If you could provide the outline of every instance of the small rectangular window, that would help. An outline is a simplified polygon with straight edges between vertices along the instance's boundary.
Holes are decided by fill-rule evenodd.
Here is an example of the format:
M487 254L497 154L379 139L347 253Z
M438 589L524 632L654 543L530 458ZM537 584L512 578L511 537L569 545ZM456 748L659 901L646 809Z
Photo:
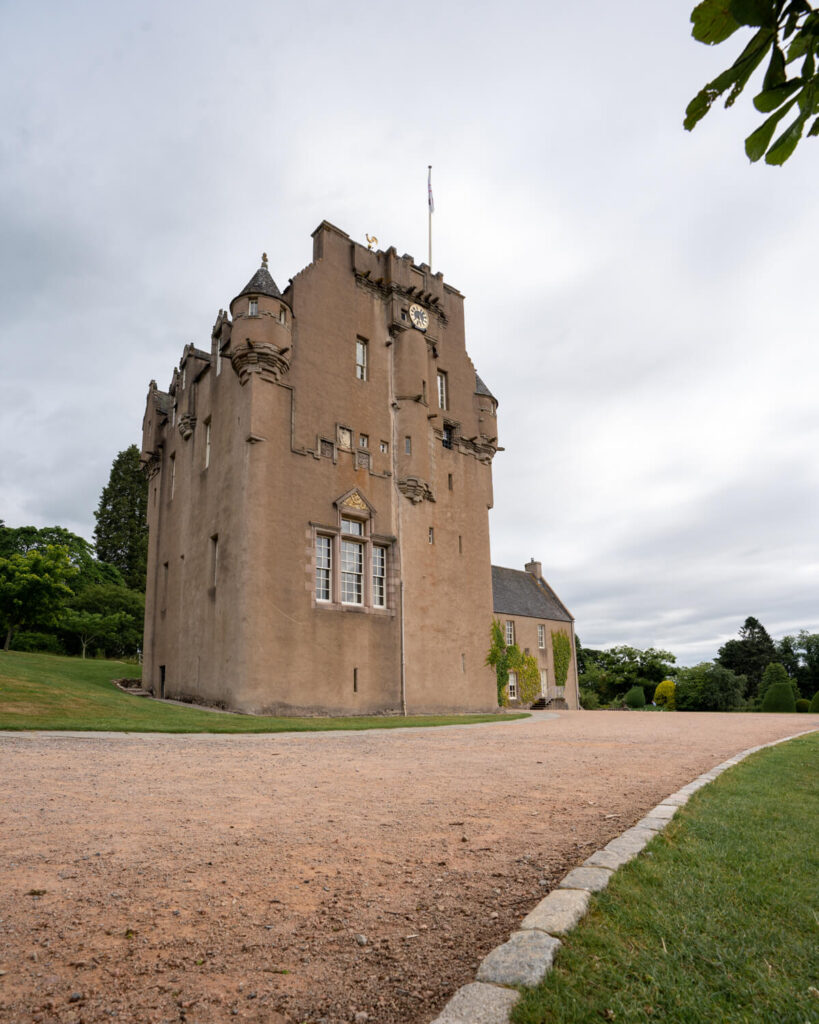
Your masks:
M458 546L459 554L463 554L463 548L462 537L460 534L458 537Z
M173 499L175 492L175 454L170 454L170 498Z
M372 550L372 563L373 605L376 607L385 607L386 601L386 592L385 588L386 574L386 548L375 545Z
M448 474L448 490L452 491L453 489L453 476L450 472L450 474Z
M249 316L258 316L258 299L254 297L249 298L248 313Z
M466 673L466 660L465 655L463 652L461 655L461 665L462 673Z
M382 440L380 443L380 450L381 454L387 454L389 450L389 446L388 442Z
M210 537L210 585L215 588L217 583L218 565L218 533Z
M216 376L220 375L222 366L222 359L221 352L219 348L219 343L217 343L216 358Z
M358 536L363 536L364 532L364 525L362 521L348 518L342 518L341 521L342 532Z
M442 437L442 443L444 448L452 449L453 445L453 429L451 425L445 424L443 428Z
M356 367L356 378L362 381L367 381L368 364L367 362L368 350L368 344L366 340L361 338L357 338L355 351Z
M545 649L545 625L539 623L537 627L538 645L538 649Z
M434 544L434 528L429 526L428 539L428 544Z
M438 397L438 404L440 409L446 410L448 407L448 393L447 374L443 371L438 371L437 375Z
M356 692L358 691L358 669L356 666L353 670L353 691Z
M204 466L205 470L209 467L211 454L211 420L209 417L205 424L206 431L205 432L205 443Z
M517 685L518 681L516 672L510 672L509 674L507 688L507 692L509 700L517 700L518 693L518 689Z
M365 434L359 434L359 447L363 449L369 449L369 436Z
M282 324L286 324L286 311L284 306L281 306L279 313L279 322Z
M510 620L506 620L505 627L506 645L511 647L515 642L515 628L514 621Z
M412 452L412 441L410 436L405 436L405 453L409 456Z
M361 605L363 601L363 544L354 541L342 540L341 545L341 598L343 604Z
M316 549L315 553L316 561L315 596L318 601L330 601L331 597L332 540L329 536L317 535L316 540Z

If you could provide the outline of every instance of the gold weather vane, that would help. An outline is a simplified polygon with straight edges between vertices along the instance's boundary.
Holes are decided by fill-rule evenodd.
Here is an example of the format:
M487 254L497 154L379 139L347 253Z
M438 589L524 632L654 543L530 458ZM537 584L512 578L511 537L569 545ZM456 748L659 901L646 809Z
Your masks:
M365 233L366 238L368 243L368 250L372 250L374 245L378 245L378 239L374 236L370 236L369 234Z

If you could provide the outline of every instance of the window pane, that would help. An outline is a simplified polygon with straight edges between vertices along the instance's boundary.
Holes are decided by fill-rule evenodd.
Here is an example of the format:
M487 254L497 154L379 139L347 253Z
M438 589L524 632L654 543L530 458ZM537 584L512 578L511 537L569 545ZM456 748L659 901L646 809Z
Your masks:
M316 570L315 595L318 600L330 601L331 597L331 571L332 543L331 538L324 536L316 536Z
M363 604L363 548L361 544L355 542L343 540L341 547L341 572L342 602L350 604Z
M386 550L382 547L374 546L372 550L373 564L373 605L379 607L385 607L385 587L386 565Z
M446 372L438 371L437 375L438 393L438 403L440 409L448 409L447 382Z
M514 622L509 619L506 623L506 645L509 646L515 643L514 627Z
M359 536L363 536L363 523L360 521L347 518L342 518L341 523L343 532Z
M357 339L356 344L356 377L360 380L367 380L367 344L365 340Z

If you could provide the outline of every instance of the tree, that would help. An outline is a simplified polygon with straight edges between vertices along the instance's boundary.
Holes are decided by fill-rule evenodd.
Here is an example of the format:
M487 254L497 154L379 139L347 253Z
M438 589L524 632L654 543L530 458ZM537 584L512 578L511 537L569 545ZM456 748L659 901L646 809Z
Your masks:
M676 707L678 711L728 711L741 707L747 682L744 676L739 675L717 663L706 662L693 667L678 669L675 691Z
M801 630L797 636L787 635L776 643L776 660L783 665L791 679L795 681L801 693L808 699L819 690L819 634L811 634L806 630Z
M77 572L70 563L67 550L61 546L50 545L45 550L33 549L24 554L16 553L7 558L0 558L0 624L5 632L4 650L9 650L13 633L19 628L53 624L57 610L61 604L72 593L66 582Z
M104 584L87 587L69 601L59 623L61 631L69 638L79 640L83 655L88 647L103 651L107 657L121 657L137 655L142 645L144 614L144 595L123 586ZM70 650L71 644L65 646Z
M66 550L70 564L76 570L70 581L71 591L78 592L90 585L109 583L123 585L123 580L118 570L114 566L96 559L91 544L83 538L59 526L43 527L26 526L15 528L7 527L0 522L0 557L10 558L14 553L24 555L31 551L45 551L50 546L60 546Z
M651 700L656 685L669 675L676 658L671 652L653 648L642 650L626 645L620 645L607 650L595 650L583 647L585 670L579 682L585 689L594 691L604 703L608 703L619 698L635 685L643 686L647 699Z
M146 583L148 534L147 529L147 506L148 484L140 465L140 452L135 444L115 456L108 483L103 489L95 515L96 523L94 534L97 557L117 567L128 587L144 592Z
M769 54L769 59L761 90L753 99L756 110L769 115L745 141L745 152L753 163L764 156L767 164L781 165L789 158L800 141L807 121L819 112L819 76L816 69L816 59L819 55L819 11L805 0L702 0L691 13L692 35L699 41L710 45L722 43L743 26L756 29L750 40L732 65L705 86L687 106L684 127L690 131L707 114L715 100L729 90L725 106L732 106L752 75ZM794 118L774 140L774 135L781 121L791 111ZM815 117L808 131L808 136L819 136L819 117ZM798 72L788 77L788 68L800 61Z
M749 696L757 692L765 667L777 659L776 647L766 630L756 618L748 617L739 632L739 639L730 640L720 648L716 659L717 663L739 675L747 676L748 690L744 696Z

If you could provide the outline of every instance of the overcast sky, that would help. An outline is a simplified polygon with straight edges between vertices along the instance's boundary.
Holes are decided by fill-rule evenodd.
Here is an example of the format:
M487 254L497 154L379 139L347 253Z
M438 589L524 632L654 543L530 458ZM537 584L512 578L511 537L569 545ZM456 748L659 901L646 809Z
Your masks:
M366 232L423 262L427 248L426 167L434 165L433 266L466 295L467 345L478 370L500 402L492 534L493 562L519 568L533 555L574 616L584 645L662 646L687 665L711 656L752 614L775 636L819 626L819 293L817 270L819 142L806 139L784 169L748 164L741 141L758 122L748 95L730 111L714 110L691 135L680 126L687 101L738 53L741 39L708 49L690 38L691 1L600 3L471 3L203 2L70 3L7 1L0 6L4 54L0 95L0 286L5 323L0 368L0 516L9 525L58 523L91 538L98 499L116 453L140 439L146 389L152 377L165 389L186 342L207 348L215 315L250 278L264 249L280 286L311 260L311 231L325 218L363 242Z

